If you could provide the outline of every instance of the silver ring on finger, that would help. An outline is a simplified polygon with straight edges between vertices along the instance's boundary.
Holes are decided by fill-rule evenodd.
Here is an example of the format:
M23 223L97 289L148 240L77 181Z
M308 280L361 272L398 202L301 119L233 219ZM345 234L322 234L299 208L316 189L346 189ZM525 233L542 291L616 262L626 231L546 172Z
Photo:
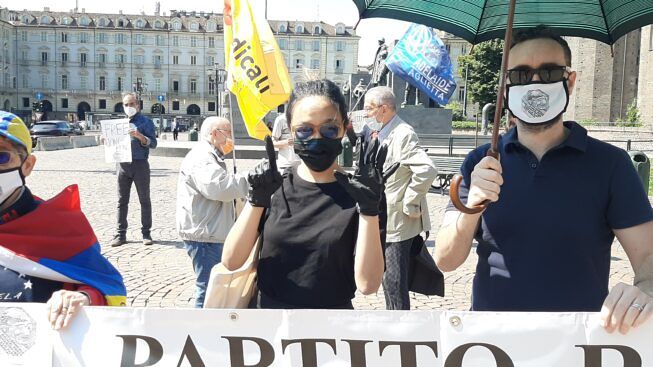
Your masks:
M634 308L641 312L642 311L644 310L645 306L646 305L642 305L638 303L634 303L629 307Z

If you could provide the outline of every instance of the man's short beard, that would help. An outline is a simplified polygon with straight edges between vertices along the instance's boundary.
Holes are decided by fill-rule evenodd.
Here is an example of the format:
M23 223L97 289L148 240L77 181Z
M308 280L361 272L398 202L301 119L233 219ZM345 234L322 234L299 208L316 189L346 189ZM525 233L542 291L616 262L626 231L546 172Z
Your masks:
M524 122L518 118L514 117L520 127L526 131L534 133L538 133L543 132L553 127L557 123L562 121L562 114L553 119L542 123L535 124L531 124Z

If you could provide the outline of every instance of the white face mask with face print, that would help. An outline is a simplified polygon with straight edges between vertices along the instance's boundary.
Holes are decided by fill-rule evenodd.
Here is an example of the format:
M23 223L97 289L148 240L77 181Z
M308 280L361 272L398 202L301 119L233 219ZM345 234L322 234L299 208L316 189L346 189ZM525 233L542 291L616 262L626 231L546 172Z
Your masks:
M525 123L530 124L543 124L557 119L565 112L569 101L569 92L565 81L551 83L545 83L537 82L520 85L508 85L508 91L507 106L513 116Z

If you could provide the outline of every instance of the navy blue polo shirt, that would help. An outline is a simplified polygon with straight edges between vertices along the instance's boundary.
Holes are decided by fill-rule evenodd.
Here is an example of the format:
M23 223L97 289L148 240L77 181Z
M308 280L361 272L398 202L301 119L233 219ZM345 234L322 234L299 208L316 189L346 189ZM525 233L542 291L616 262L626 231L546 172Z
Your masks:
M483 214L480 225L475 237L478 242L477 253L479 258L473 283L472 310L511 311L599 311L608 292L608 286L612 244L614 237L613 229L624 229L653 220L653 212L646 193L628 155L624 150L587 136L587 130L574 122L564 122L570 133L563 143L547 152L539 162L534 154L520 144L517 138L517 129L513 129L501 137L499 144L504 181L498 202L491 204ZM464 180L459 193L463 202L467 201L471 171L486 154L489 144L471 151L461 168ZM448 210L455 210L450 202Z

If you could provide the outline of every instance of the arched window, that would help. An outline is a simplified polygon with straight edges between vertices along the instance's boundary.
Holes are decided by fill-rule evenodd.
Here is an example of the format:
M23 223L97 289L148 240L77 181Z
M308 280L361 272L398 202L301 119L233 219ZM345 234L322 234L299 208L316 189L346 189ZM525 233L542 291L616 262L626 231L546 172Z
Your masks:
M212 21L211 21L207 23L207 31L212 32L216 31L216 24Z
M123 19L119 19L117 23L118 25L118 27L125 27L125 21Z
M47 16L43 16L41 19L41 24L49 24L50 22L49 23L49 18Z
M342 34L346 33L344 31L344 27L339 25L338 27L337 25L336 33L338 34Z
M286 26L282 24L282 25L279 26L279 33L285 33L286 31Z
M314 34L321 34L321 28L319 26L315 26L314 30Z
M107 20L104 18L100 18L98 24L99 26L104 27L107 25Z
M70 21L69 20L67 17L63 17L61 21L61 24L66 25L68 25Z
M191 23L191 30L192 30L196 31L199 30L199 24L195 22Z
M304 32L304 28L303 25L297 25L296 28L296 33L302 33Z
M141 28L143 28L144 24L144 21L142 19L138 19L136 23L136 27Z
M26 15L22 17L22 21L24 24L28 24L30 21L30 17Z
M179 21L175 21L174 23L173 21L173 29L176 30L180 30L181 28L181 23Z
M84 26L88 26L89 22L88 18L84 17L80 19L80 25Z
M156 20L158 21L155 21L155 28L160 29L162 28L162 22L160 20Z

